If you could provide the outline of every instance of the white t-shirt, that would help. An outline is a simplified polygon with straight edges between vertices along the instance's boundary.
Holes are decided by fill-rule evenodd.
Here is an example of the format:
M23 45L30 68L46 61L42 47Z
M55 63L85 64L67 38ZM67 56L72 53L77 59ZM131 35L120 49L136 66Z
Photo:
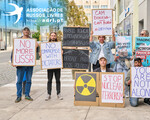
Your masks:
M104 56L103 48L103 44L100 43L101 47L101 50L99 55L98 60L102 57L100 56Z
M106 72L106 70L101 70L101 72Z

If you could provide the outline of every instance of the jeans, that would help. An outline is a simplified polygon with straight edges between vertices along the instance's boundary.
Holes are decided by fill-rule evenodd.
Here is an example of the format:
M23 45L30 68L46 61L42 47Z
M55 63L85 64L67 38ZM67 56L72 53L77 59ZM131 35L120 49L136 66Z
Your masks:
M137 107L138 106L139 98L131 97L129 98L130 104L132 107ZM130 86L129 88L129 97L130 95Z
M30 92L31 85L31 81L33 70L33 66L29 67L31 66L24 66L20 67L17 67L17 81L16 85L17 89L17 97L21 97L22 95L22 84L25 71L26 71L26 79L25 92L25 96L29 96Z
M139 98L130 97L129 100L130 100L130 104L133 108L134 107L138 106Z
M55 73L56 84L57 96L60 92L60 88L61 86L60 79L60 74L61 70L59 69L49 69L47 70L48 76L47 89L49 95L51 95L52 87L52 86L53 73Z
M116 71L117 72L123 72L125 75L124 81L126 79L127 75L128 69L125 68L127 67L122 66L118 63L117 62ZM125 95L128 96L129 96L129 88L125 83Z

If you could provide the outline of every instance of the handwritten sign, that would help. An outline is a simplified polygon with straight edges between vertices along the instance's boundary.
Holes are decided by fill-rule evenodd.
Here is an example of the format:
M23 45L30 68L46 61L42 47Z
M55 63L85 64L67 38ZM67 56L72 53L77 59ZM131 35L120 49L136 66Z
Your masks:
M82 50L68 49L63 49L63 68L78 69L88 69L89 63L89 50Z
M132 37L130 36L117 36L116 39L116 56L118 56L122 58L131 58L132 56Z
M106 10L102 9L93 9L92 12L93 14L92 19L93 31L93 35L108 35L108 36L112 35L112 29L113 31L112 25L113 27L112 23L113 24L112 20L113 20L112 10L110 9L104 9Z
M123 88L124 84L124 77L123 73L101 73L101 102L104 103L123 103L124 87Z
M150 37L136 37L135 47L136 49L136 55L137 59L138 57L144 60L142 60L142 65L145 67L150 67Z
M78 47L76 46L80 47L89 46L89 28L85 27L64 27L63 30L63 46L74 46Z
M132 97L141 98L150 98L150 68L148 67L132 67L131 72L131 88L132 94L131 92Z
M58 68L62 68L62 57L61 42L52 42L50 43L41 43L41 64L42 62L41 66L42 64L41 68L44 69L51 69Z
M13 54L13 65L20 66L33 66L36 64L36 60L35 62L36 58L35 56L36 52L36 39L14 39Z

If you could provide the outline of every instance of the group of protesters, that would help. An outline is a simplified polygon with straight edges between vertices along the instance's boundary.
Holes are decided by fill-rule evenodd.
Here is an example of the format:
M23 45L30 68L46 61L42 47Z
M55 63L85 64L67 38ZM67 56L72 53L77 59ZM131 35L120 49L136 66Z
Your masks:
M125 75L125 96L131 98L129 98L131 106L138 106L138 104L139 98L134 98L130 97L129 93L129 88L132 81L131 79L130 72L130 68L131 66L127 64L126 60L121 58L117 56L114 56L112 52L112 49L115 48L115 35L113 30L112 42L106 42L106 36L98 36L98 42L94 41L93 40L93 31L91 31L90 40L90 46L91 50L92 50L90 54L90 59L89 61L92 65L94 73L95 72L123 72ZM23 84L22 84L25 74L26 80L25 89L24 94L25 92L25 99L30 101L34 101L33 100L30 95L31 82L33 70L33 66L15 66L12 64L13 67L16 67L17 81L16 85L17 89L17 97L15 101L17 103L21 101L22 97L22 88ZM61 83L60 81L61 69L48 69L47 72L47 79L48 77L47 86L47 97L46 95L45 101L47 101L51 99L52 83L53 74L55 74L56 82L56 87L57 95L58 99L63 100L63 98L61 95ZM129 63L133 61L134 63L134 67L141 67L142 65L142 61L140 58L136 58L135 54L133 54L133 57L127 62ZM25 27L22 32L23 32L23 36L21 38L25 39L30 38L30 29L27 27ZM56 42L58 41L57 36L58 35L54 32L52 32L50 33L49 42ZM142 30L140 36L143 37L147 37L149 36L149 32L146 30ZM144 102L150 105L150 99L145 97ZM112 63L115 63L113 70L112 68ZM38 47L38 44L35 46Z

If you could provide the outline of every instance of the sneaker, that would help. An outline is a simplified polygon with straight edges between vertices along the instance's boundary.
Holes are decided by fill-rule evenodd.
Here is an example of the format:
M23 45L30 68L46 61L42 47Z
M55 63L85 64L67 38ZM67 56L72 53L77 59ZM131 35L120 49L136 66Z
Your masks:
M17 103L21 101L21 97L17 97L15 101L15 103Z
M150 98L145 98L144 100L144 104L145 103L149 105L150 105Z
M30 101L34 101L33 100L30 96L25 96L25 99Z
M59 100L63 100L63 98L60 93L57 95L57 97Z
M45 99L45 101L47 101L51 99L51 95L48 94Z

